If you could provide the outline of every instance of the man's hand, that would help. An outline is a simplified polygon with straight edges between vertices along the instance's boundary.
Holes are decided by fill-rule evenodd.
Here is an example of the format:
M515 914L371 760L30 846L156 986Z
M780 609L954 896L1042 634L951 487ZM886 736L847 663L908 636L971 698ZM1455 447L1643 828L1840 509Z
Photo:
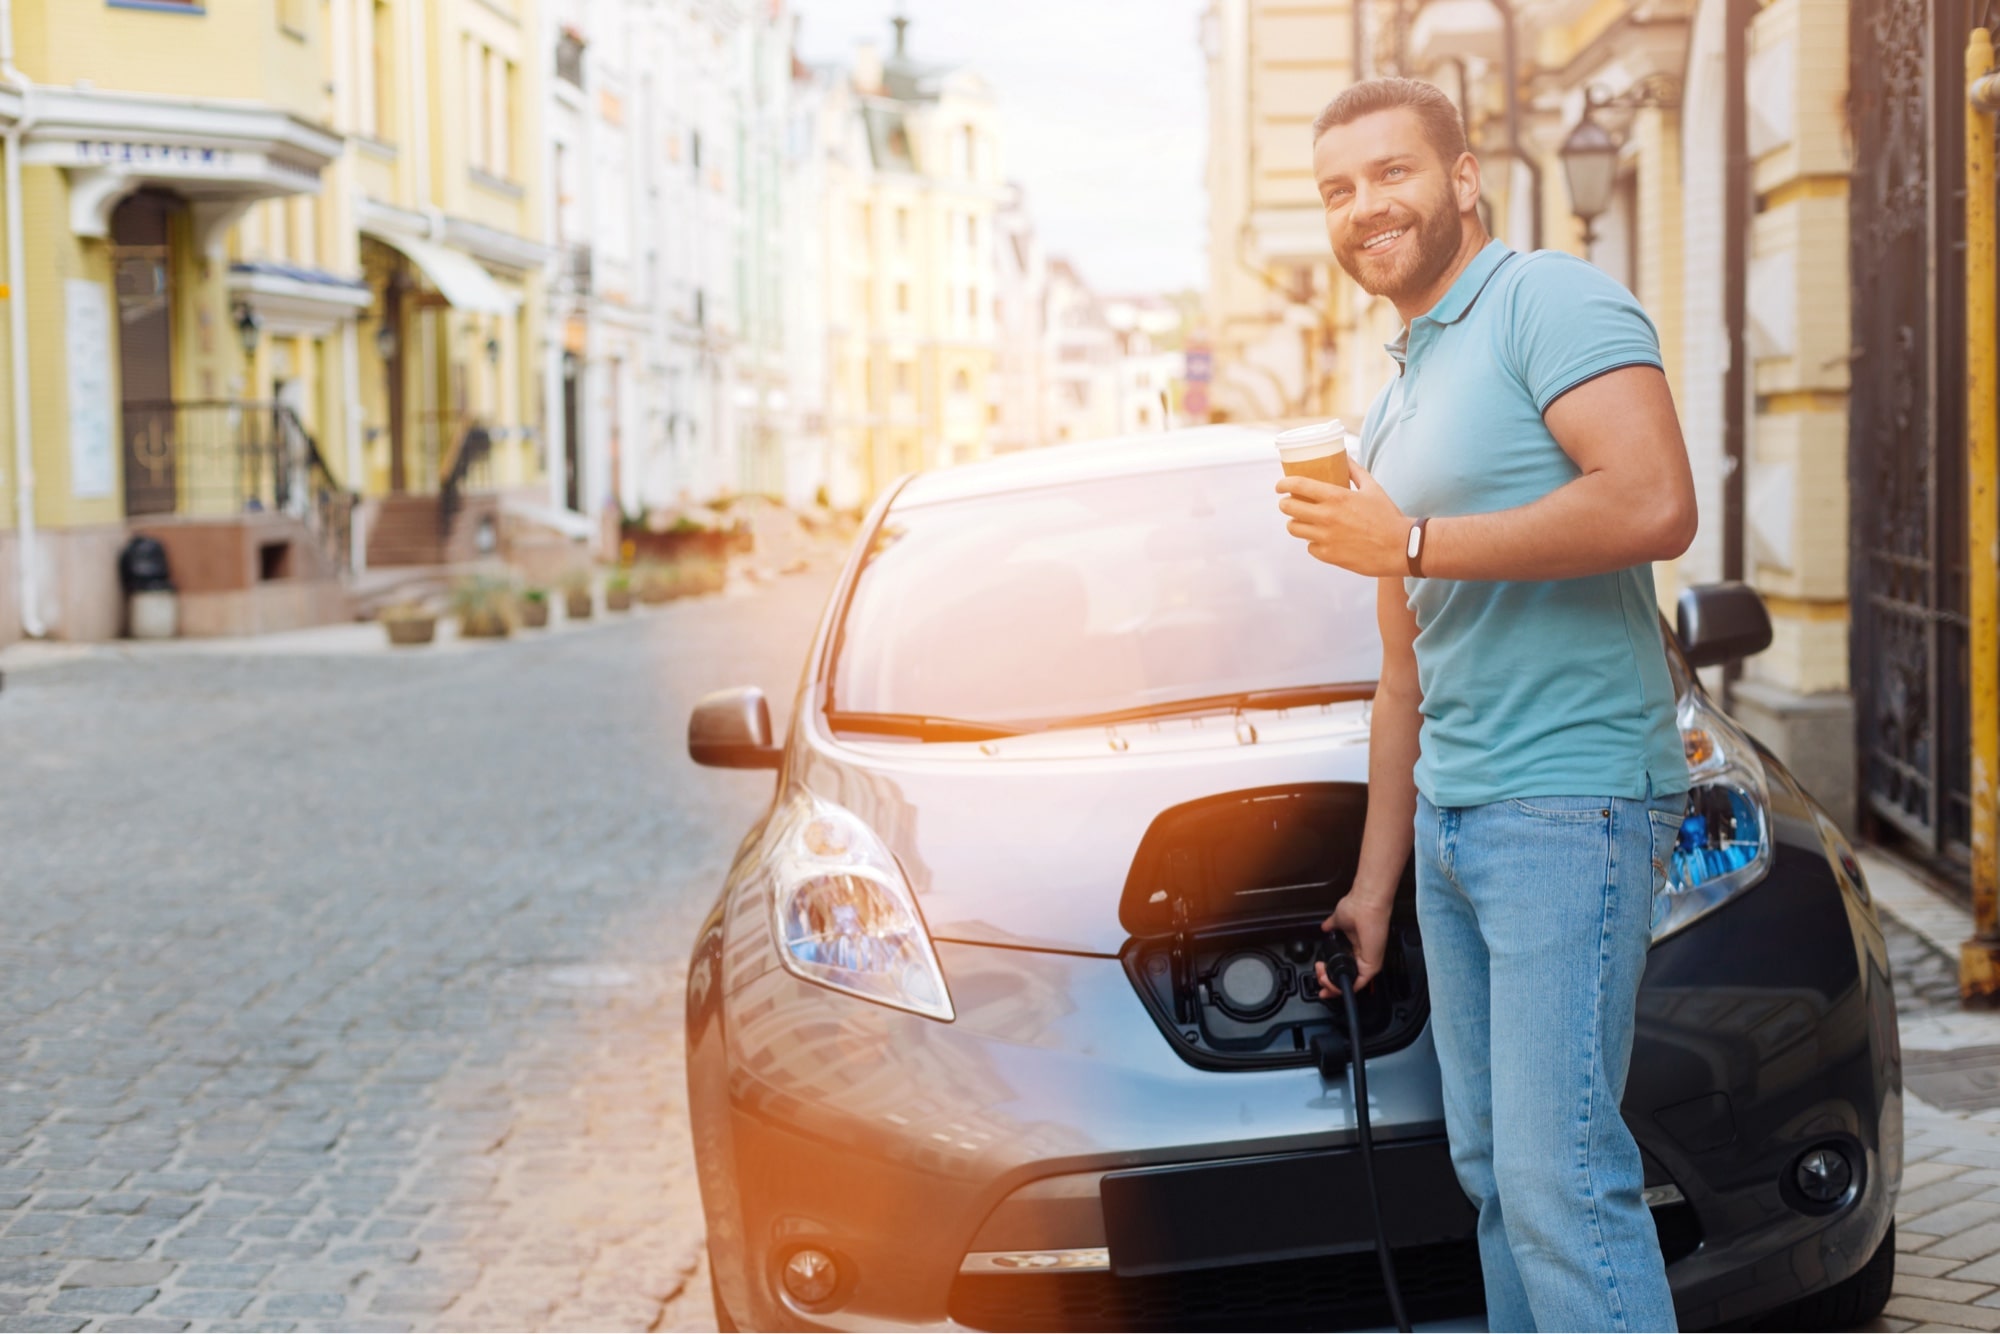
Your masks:
M1353 946L1358 969L1356 991L1366 988L1383 966L1388 928L1393 904L1393 894L1379 897L1351 889L1321 926L1326 931L1339 930L1344 932ZM1322 999L1329 999L1339 993L1327 974L1324 962L1315 965Z
M1308 554L1321 561L1370 577L1402 576L1407 570L1407 542L1411 522L1369 473L1350 457L1349 466L1355 489L1347 490L1308 477L1284 476L1276 485L1283 497L1278 506L1288 519L1287 532L1306 541Z

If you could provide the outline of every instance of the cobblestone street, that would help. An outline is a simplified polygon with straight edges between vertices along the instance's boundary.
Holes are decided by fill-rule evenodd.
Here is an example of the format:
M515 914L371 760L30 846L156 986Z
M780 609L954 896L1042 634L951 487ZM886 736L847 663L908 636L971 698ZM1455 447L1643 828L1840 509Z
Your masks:
M684 718L697 695L729 684L762 684L781 724L828 577L821 572L494 644L388 654L372 625L244 642L15 655L0 693L0 896L0 1330L713 1328L684 1104L680 1002L688 942L740 835L768 792L769 776L696 770L684 756ZM1877 1329L2000 1327L2000 1100L1956 1073L2000 1044L2000 1019L1958 1010L1952 953L1963 913L1890 869L1870 863L1887 924L1913 1078L1897 1295Z
M696 695L728 684L763 684L782 720L827 580L808 574L737 597L706 598L483 647L396 656L337 632L304 640L367 652L106 650L8 675L0 695L0 895L0 1329L671 1328L710 1321L696 1189L683 1117L681 994L687 944L738 839L769 790L769 775L697 771L684 756L684 719Z

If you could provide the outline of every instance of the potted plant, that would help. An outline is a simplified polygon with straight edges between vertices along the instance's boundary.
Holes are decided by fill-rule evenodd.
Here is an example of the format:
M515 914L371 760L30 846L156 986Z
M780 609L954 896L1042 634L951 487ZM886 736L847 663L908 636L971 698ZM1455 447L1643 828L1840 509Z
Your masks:
M571 620L584 620L592 618L594 608L589 570L577 569L565 574L562 584L566 617Z
M659 605L676 596L680 591L679 570L677 564L666 562L648 562L636 568L633 575L633 588L639 600L649 605Z
M526 628L544 628L549 624L550 608L547 590L536 586L529 586L520 591L516 609L521 623Z
M384 627L391 646L411 646L431 643L434 638L437 618L434 612L418 602L395 602L382 608L376 617Z
M632 585L630 571L621 567L612 571L606 578L604 603L607 611L628 611L632 603Z
M511 589L506 580L487 575L478 575L459 581L453 592L453 608L459 619L461 636L467 638L503 638L509 635L513 627L515 607Z

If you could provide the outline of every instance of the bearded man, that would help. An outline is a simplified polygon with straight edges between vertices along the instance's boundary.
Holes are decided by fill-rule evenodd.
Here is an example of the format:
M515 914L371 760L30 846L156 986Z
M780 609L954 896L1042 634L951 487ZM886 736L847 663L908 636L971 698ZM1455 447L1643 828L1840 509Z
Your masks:
M1659 1330L1675 1323L1636 1143L1620 1115L1652 908L1682 822L1688 779L1648 565L1684 553L1697 527L1692 477L1652 325L1629 292L1585 262L1556 252L1517 253L1488 236L1477 211L1481 176L1454 105L1429 83L1381 78L1342 91L1314 123L1313 166L1333 255L1358 286L1393 303L1405 326L1389 350L1398 370L1366 415L1352 491L1287 476L1280 507L1313 557L1376 578L1383 661L1373 710L1368 814L1356 880L1328 922L1355 942L1361 986L1380 969L1394 889L1412 852L1452 1158L1474 1205L1492 1329Z

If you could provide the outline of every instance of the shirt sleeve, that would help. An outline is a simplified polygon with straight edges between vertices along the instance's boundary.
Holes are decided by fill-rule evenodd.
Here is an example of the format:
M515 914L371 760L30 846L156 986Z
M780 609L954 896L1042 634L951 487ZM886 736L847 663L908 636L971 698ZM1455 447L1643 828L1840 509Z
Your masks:
M1515 372L1541 413L1566 392L1608 371L1635 365L1663 368L1657 330L1634 295L1593 265L1559 252L1540 252L1528 257L1511 289L1508 346Z

